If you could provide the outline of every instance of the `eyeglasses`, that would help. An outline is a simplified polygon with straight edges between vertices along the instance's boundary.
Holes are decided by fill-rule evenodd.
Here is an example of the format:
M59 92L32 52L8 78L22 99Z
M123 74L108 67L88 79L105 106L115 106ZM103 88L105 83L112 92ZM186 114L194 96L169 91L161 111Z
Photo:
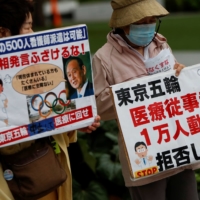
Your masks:
M145 149L144 147L136 150L137 152L138 153L142 153L146 151L146 147Z

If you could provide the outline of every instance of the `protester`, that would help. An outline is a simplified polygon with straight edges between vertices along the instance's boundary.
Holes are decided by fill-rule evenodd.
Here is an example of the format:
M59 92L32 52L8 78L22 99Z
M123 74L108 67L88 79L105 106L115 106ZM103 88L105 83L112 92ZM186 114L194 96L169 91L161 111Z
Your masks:
M72 99L79 98L87 96L94 95L93 85L88 79L86 75L87 71L86 67L80 57L70 57L67 61L65 65L65 71L67 79L71 86L71 87L75 89L76 90L72 92L68 99Z
M0 0L0 38L16 35L23 34L32 33L32 22L33 4L32 0ZM76 131L72 131L60 134L52 136L62 151L58 154L58 158L65 171L66 171L67 177L66 181L59 187L54 191L43 197L39 200L72 200L72 180L70 167L70 163L68 155L67 147L69 146L69 143L76 142L77 138ZM11 192L5 179L5 174L3 174L2 166L0 163L0 200L15 200ZM6 155L10 155L20 151L27 148L31 146L35 141L30 141L17 144L6 147L0 148L0 157ZM96 116L94 123L90 126L79 130L83 132L90 133L100 126L100 117ZM52 176L55 174L52 170ZM39 174L39 169L37 169L37 170ZM48 164L51 165L51 163ZM34 185L33 188L34 191Z
M164 53L172 59L171 63L174 63L175 74L177 77L184 66L176 61L165 38L155 30L156 22L160 22L160 18L168 14L167 10L154 0L112 0L111 3L113 10L109 25L112 29L107 36L107 42L93 55L92 67L93 65L95 93L97 103L98 113L101 117L102 120L107 120L116 119L116 114L114 110L111 92L109 87L116 84L145 76L147 76L149 71L147 70L148 62L153 58L158 61ZM125 184L129 189L132 200L198 200L197 191L197 186L193 169L199 168L199 165L195 164L191 166L184 166L175 170L170 170L165 173L161 173L155 176L150 176L133 182L130 178L129 168L126 156L122 134L119 134L118 142L120 151L119 155L122 168L122 172L125 180ZM158 73L159 71L154 72Z

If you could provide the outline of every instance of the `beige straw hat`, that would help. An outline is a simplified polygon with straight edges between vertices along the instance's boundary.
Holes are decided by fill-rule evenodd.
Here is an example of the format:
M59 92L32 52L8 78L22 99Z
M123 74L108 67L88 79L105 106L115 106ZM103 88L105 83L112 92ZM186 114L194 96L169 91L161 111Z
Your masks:
M113 12L109 23L110 27L115 28L122 27L138 21L146 17L155 16L161 17L166 15L169 14L168 11L155 0L112 0L111 3L112 9L113 7Z

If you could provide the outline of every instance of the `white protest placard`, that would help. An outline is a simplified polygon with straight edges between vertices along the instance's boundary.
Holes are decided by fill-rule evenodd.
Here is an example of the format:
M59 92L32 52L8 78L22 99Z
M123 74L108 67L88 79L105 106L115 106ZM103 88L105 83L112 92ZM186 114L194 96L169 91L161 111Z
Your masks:
M174 70L145 77L119 84L113 85L111 89L118 118L118 122L122 132L127 152L127 156L130 166L130 174L134 181L150 176L153 176L167 171L168 170L174 170L179 167L183 167L200 162L200 77L200 63L183 69L178 77L175 76L175 72Z
M94 91L91 64L90 48L89 45L87 28L85 24L39 32L26 35L22 35L5 38L0 39L0 147L6 146L51 135L62 133L91 125L97 113ZM69 60L76 58L79 63L80 68L76 68L72 65L73 70L69 71ZM82 93L82 97L78 98L78 93Z

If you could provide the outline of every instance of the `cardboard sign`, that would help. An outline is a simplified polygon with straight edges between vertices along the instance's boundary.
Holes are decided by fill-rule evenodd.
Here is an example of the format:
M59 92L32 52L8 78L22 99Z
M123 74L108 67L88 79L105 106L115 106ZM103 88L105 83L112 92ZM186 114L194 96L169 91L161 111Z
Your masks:
M86 25L79 25L69 27L44 31L26 35L22 35L0 39L0 133L0 147L6 146L55 134L57 134L84 127L92 124L96 115L96 104L95 100L93 82L88 34Z
M119 84L113 85L111 89L118 118L120 128L121 128L127 152L127 156L130 166L130 174L134 181L150 176L153 176L159 173L162 173L168 170L173 170L179 167L187 167L200 161L200 76L200 64L184 68L178 77L175 76L175 72L174 70L145 77Z

